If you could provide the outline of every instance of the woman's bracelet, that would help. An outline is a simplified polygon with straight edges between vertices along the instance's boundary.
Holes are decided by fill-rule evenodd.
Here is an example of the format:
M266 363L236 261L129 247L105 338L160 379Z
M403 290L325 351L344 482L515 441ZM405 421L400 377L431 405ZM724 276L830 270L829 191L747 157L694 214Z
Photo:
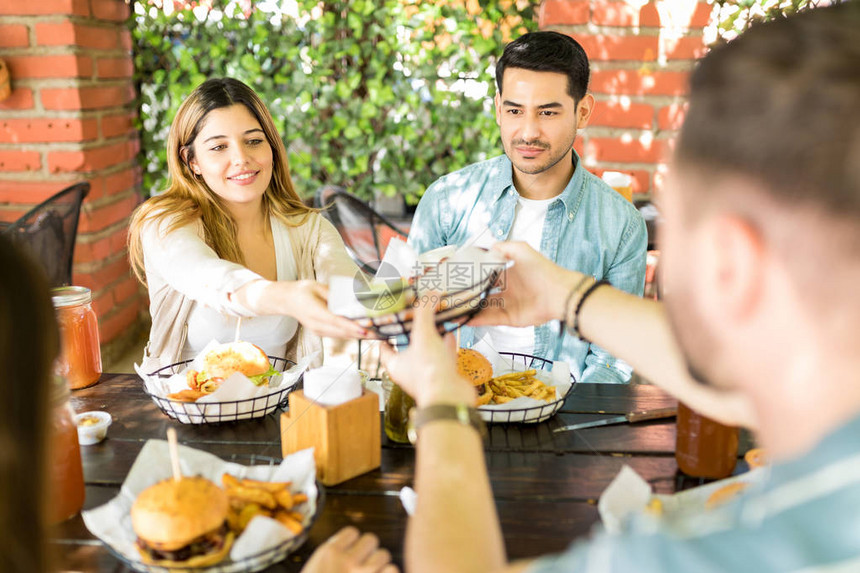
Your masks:
M570 291L566 298L563 310L563 315L560 322L559 337L563 336L568 327L572 325L572 321L568 320L570 313L571 302L573 301L574 297L589 280L596 280L591 275L585 275Z
M591 284L583 293L579 299L574 312L572 330L574 335L584 341L590 342L581 335L579 325L580 312L586 299L600 287L606 285L611 285L607 280L599 280Z

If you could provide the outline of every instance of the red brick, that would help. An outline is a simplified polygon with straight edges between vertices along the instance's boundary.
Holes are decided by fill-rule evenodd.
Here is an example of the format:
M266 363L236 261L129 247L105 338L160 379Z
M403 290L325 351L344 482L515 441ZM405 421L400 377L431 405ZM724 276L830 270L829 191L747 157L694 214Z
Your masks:
M130 195L110 204L99 207L95 209L86 209L82 211L79 227L79 233L88 233L97 232L105 228L129 217L138 203L138 198L133 194Z
M103 87L47 89L41 89L42 104L46 109L55 110L99 109L124 105L134 100L135 95L133 86L129 85Z
M22 0L18 1L10 0L3 0L0 4L0 15L50 15L67 14L81 16L89 16L88 0Z
M696 6L695 10L688 24L689 27L703 28L709 25L711 20L712 15L714 12L714 6L706 2L699 2Z
M687 104L671 104L671 105L661 108L658 113L658 128L661 130L679 130L682 126L687 108Z
M627 174L632 175L634 179L633 184L633 193L648 193L650 189L651 171L642 170L620 169L620 171ZM619 171L619 169L596 167L590 167L588 170L601 178L605 171Z
M658 51L658 38L654 36L624 36L602 35L593 36L583 35L578 35L574 38L583 46L590 60L601 61L616 61L620 60L651 61L656 59Z
M4 25L0 26L0 48L6 48L25 47L29 46L29 30L27 26L23 24L19 25Z
M32 109L34 105L33 92L28 88L16 88L13 81L13 88L10 97L0 102L0 110L9 110Z
M658 163L664 159L664 149L660 141L654 140L647 144L644 144L634 137L627 141L616 138L599 138L589 137L586 155L597 162L636 163Z
M133 157L133 148L129 141L122 141L114 144L90 148L85 150L67 151L53 151L48 153L48 166L51 173L69 172L73 171L80 172L95 171L127 161Z
M82 235L77 242L75 252L75 263L88 263L105 259L122 252L126 251L127 227L121 227L111 234L91 242L87 240L87 235Z
M41 168L41 154L36 151L0 150L0 172L25 171L33 171Z
M119 22L124 21L129 17L130 13L128 5L122 0L91 0L93 15L98 19L115 21Z
M84 56L72 54L63 54L59 55L27 56L11 56L5 57L13 79L46 78L92 77L93 65L91 58Z
M101 129L103 137L108 138L126 134L135 130L132 122L133 114L120 114L101 117Z
M104 344L113 340L123 333L137 322L141 308L141 301L139 297L129 300L125 305L120 308L116 309L107 316L99 319L100 343Z
M650 105L638 103L628 103L601 101L596 103L594 112L589 122L591 126L619 127L643 129L649 129L653 126L654 109Z
M44 22L36 24L37 44L48 46L71 45L85 48L107 50L116 49L119 44L116 28L111 28L87 26L66 21L60 22Z
M117 258L111 262L107 263L99 269L85 273L73 273L74 284L87 287L95 292L101 290L106 286L124 277L129 275L130 267L127 257L122 256ZM112 299L108 296L108 300L112 303Z
M7 223L11 223L17 221L21 217L29 210L30 206L27 206L19 208L4 208L0 209L0 221Z
M97 77L101 79L105 79L128 78L132 77L134 69L133 62L130 56L121 58L102 58L97 61Z
M630 27L634 26L653 27L659 27L661 22L655 3L649 3L639 8L623 0L617 1L605 1L595 2L591 17L591 22L597 25Z
M697 59L705 55L707 50L702 37L683 37L675 39L669 40L666 47L666 57L671 60L682 60Z
M121 29L119 32L119 44L122 49L130 52L133 46L132 43L131 32L127 29Z
M653 72L634 70L606 70L592 72L589 88L593 93L603 93L615 95L686 95L688 91L689 72L673 72L663 71Z
M539 22L541 28L558 25L568 25L583 24L588 22L590 9L588 0L545 0L540 4L539 15Z
M106 195L114 195L134 187L138 182L137 167L133 167L110 175L104 178L104 191Z
M97 119L48 118L16 119L0 119L0 143L64 142L93 140L98 137Z
M0 180L0 203L16 203L36 205L73 183L72 181L53 181L43 182Z
M112 286L111 292L114 300L117 305L121 304L128 299L135 297L139 294L139 284L135 278L129 277Z

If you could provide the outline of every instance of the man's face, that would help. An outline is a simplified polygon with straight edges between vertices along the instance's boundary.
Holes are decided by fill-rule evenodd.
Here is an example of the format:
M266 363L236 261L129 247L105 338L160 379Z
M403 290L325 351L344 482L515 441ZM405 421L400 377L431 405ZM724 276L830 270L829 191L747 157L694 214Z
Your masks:
M572 96L568 92L568 78L564 74L552 72L538 72L517 68L507 68L504 73L501 93L496 95L495 102L497 122L500 128L504 151L516 169L525 174L533 175L546 172L566 159L569 169L570 155L578 127L584 127L590 112L590 106L577 106ZM583 114L580 108L586 109L587 113Z
M707 385L717 385L716 375L717 363L721 354L717 329L705 318L713 314L708 306L712 302L707 299L707 289L702 287L702 280L709 275L704 269L711 263L705 246L708 230L698 221L691 221L683 202L682 190L691 191L691 185L700 185L697 180L683 176L676 171L669 177L660 195L660 206L664 216L661 222L659 242L661 254L660 269L668 315L691 375L698 381Z

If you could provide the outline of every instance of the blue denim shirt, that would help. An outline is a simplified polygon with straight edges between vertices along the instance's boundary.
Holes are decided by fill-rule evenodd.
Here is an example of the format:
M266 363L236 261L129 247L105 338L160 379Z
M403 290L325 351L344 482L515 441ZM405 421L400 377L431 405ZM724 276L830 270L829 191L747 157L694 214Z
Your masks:
M560 266L606 280L619 289L641 296L644 288L646 262L647 234L645 222L635 207L597 177L585 170L574 151L575 170L565 189L548 207L541 240L540 252ZM503 155L470 166L440 178L427 189L418 206L407 241L420 253L446 245L477 244L485 247L494 240L505 241L511 229L519 196L513 184L512 163ZM535 327L535 355L549 359L568 361L577 379L584 382L623 383L629 381L633 369L597 346L589 344L569 334L559 337L557 320ZM461 346L470 347L474 341L474 328L463 327L460 338Z

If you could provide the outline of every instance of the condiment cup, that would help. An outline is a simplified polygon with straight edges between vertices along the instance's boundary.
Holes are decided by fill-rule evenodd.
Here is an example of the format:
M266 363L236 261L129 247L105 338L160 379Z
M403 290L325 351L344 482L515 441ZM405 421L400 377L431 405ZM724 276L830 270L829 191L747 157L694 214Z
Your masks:
M108 428L112 422L112 418L109 413L102 411L90 411L81 413L75 415L75 422L77 427L79 444L84 445L92 445L98 443L104 439ZM90 420L95 420L94 422L86 423Z

